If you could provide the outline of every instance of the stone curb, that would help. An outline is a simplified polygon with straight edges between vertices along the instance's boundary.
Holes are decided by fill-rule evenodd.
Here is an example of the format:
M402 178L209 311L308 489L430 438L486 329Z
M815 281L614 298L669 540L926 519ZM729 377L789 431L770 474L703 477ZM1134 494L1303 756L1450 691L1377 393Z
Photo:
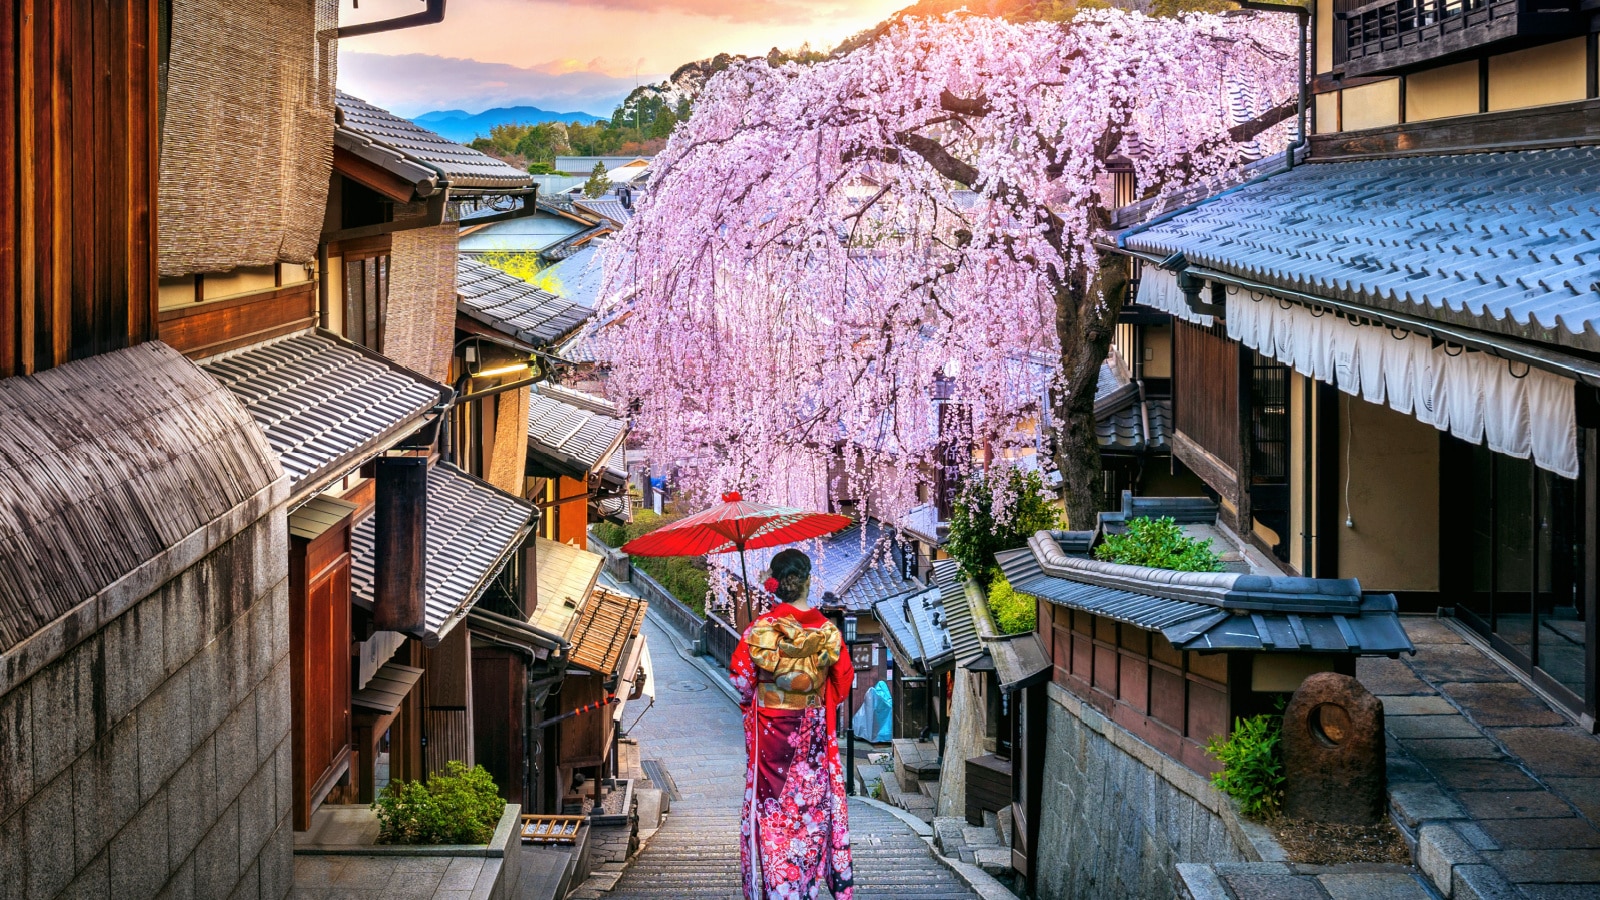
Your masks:
M1418 827L1415 858L1418 869L1441 895L1452 900L1486 900L1521 896L1499 871L1487 863L1471 843L1454 824L1444 821L1429 821Z
M1017 896L996 879L977 866L958 859L953 859L933 850L933 857L948 869L971 890L983 900L1018 900Z

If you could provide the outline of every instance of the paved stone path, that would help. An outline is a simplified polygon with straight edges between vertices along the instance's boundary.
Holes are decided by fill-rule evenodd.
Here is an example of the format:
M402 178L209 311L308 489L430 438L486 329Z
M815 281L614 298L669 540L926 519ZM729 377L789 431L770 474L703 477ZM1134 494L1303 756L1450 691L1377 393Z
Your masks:
M641 758L660 760L680 797L672 802L670 816L607 896L611 900L678 898L687 900L734 900L740 898L738 832L744 761L742 726L737 707L703 672L678 654L682 641L652 620L646 622L657 685L657 703L630 732L640 743ZM914 897L920 900L976 900L977 896L934 857L927 843L895 816L867 803L851 802L850 819L857 874L856 896L865 900Z

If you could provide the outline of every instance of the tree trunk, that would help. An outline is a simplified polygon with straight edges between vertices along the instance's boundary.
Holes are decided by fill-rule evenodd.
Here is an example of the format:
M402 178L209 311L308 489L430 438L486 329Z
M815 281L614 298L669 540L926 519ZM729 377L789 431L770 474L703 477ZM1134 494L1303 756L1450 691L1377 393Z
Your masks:
M1067 527L1076 530L1093 530L1097 514L1105 508L1100 450L1096 436L1094 404L1099 373L1107 356L1128 283L1130 260L1119 254L1099 253L1098 272L1091 278L1080 269L1057 288L1056 325L1061 357L1061 381L1052 393L1055 463L1062 476Z

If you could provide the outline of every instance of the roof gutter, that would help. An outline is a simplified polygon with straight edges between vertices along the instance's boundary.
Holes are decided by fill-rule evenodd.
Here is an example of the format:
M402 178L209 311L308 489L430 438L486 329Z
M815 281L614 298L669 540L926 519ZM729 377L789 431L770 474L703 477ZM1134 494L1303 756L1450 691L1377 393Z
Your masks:
M426 0L426 7L423 12L371 22L338 27L337 38L344 39L439 23L444 20L446 0Z

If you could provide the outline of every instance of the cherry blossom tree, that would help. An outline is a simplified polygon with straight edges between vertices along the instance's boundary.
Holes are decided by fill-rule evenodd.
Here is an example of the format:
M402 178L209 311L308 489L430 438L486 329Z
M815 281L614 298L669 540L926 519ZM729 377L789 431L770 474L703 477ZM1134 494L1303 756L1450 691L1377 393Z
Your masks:
M634 428L654 461L674 466L688 487L708 495L733 487L775 501L816 505L831 497L871 498L874 514L894 521L911 507L939 444L935 388L963 403L971 440L1000 454L1026 441L1051 402L1054 464L1062 473L1069 523L1084 528L1099 507L1100 464L1092 411L1095 386L1125 294L1127 266L1103 244L1110 221L1112 165L1131 164L1141 196L1236 177L1247 141L1284 137L1293 95L1294 30L1287 16L1251 13L1159 19L1117 10L1083 10L1069 23L1016 23L968 14L906 21L846 56L811 65L743 61L713 79L654 165L650 193L610 254L604 296L621 297L599 343L610 370L609 389L634 411ZM1229 100L1256 98L1257 118L1242 126Z

